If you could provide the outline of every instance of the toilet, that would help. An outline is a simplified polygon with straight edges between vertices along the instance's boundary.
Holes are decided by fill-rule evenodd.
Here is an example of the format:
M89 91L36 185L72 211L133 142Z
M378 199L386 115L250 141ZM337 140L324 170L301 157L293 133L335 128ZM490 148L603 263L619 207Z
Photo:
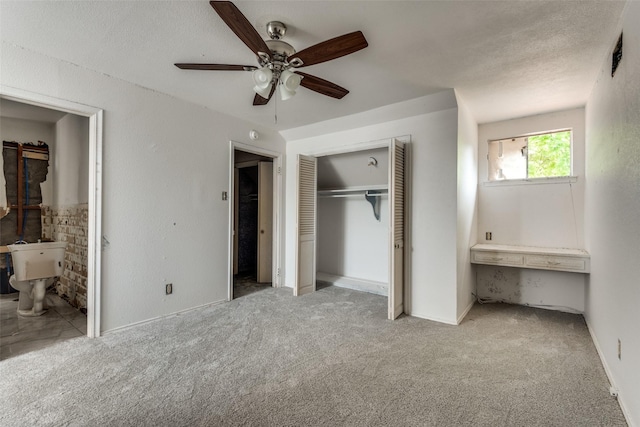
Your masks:
M18 314L27 317L32 317L39 316L46 313L48 307L46 306L45 297L46 289L49 284L53 282L53 278L47 279L41 279L25 281L18 281L15 275L12 275L9 280L10 286L19 291Z
M45 299L46 288L57 276L61 276L64 270L64 258L67 242L46 242L44 243L16 244L8 246L12 256L14 273L9 280L10 285L19 292L18 315L30 317L46 314Z

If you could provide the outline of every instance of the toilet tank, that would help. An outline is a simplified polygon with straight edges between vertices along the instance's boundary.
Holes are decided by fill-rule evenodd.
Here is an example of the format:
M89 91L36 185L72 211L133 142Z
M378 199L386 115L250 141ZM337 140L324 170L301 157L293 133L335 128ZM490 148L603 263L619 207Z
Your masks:
M8 249L11 251L14 273L18 281L41 279L63 275L64 268L64 261L65 251L67 244L66 242L47 242L43 243L39 243L8 245Z

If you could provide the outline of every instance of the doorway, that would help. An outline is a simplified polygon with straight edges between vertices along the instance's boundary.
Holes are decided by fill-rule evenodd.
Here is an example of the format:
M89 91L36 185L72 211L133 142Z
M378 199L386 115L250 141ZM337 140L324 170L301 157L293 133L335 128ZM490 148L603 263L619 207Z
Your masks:
M230 220L230 271L229 300L278 286L279 273L277 248L279 247L278 236L279 214L278 216L279 160L276 154L240 146L236 143L232 143L231 151Z
M87 156L82 165L88 169L85 173L88 182L84 182L87 194L86 209L86 255L87 259L86 266L86 335L90 337L100 337L100 272L101 262L100 258L101 212L101 196L102 180L101 176L102 154L102 128L103 110L76 103L16 89L3 87L0 97L4 100L61 112L70 117L77 116L79 120L88 118L88 135L84 143Z

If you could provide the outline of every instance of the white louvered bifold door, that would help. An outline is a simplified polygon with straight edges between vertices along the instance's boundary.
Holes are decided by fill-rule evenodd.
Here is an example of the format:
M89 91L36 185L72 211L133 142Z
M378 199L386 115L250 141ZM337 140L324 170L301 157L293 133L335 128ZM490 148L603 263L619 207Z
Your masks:
M315 291L316 287L316 230L317 208L317 175L316 171L317 163L316 158L302 155L298 155L298 175L297 198L298 202L296 238L297 246L296 279L294 291L294 295L298 296Z
M396 140L393 140L390 149L390 171L389 184L390 194L389 198L390 212L390 259L388 305L388 318L391 320L396 319L404 310L403 302L404 276L404 251L405 183L404 177L405 171L405 149L404 144Z

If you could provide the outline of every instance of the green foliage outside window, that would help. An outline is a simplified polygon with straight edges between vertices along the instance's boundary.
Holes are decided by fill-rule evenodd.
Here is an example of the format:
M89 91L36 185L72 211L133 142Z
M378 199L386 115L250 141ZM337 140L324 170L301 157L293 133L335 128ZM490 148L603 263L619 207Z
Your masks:
M528 178L570 176L571 172L571 131L566 131L533 136L528 137Z

